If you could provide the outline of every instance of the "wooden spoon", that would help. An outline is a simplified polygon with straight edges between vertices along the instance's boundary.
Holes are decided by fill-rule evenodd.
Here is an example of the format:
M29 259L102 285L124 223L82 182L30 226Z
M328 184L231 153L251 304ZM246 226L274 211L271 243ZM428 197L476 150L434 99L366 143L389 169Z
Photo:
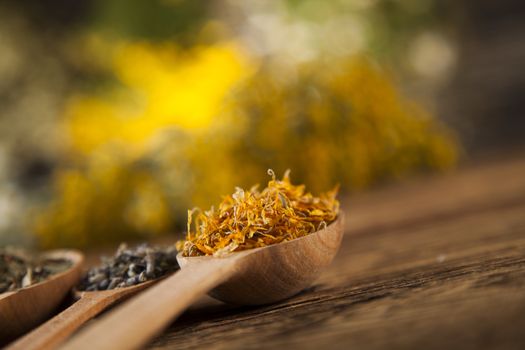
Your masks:
M28 334L11 344L6 350L15 350L50 349L55 348L72 334L76 330L86 322L94 317L112 305L127 298L148 287L161 279L156 279L132 286L102 291L81 291L75 290L75 296L77 301L68 308Z
M44 258L68 260L72 262L72 266L68 270L51 276L46 280L15 291L0 294L0 343L5 343L26 332L46 320L57 307L71 289L80 280L82 264L84 259L82 253L72 250L57 250L41 254Z
M246 304L253 305L271 303L293 296L311 284L322 269L331 263L341 243L343 232L343 219L342 215L333 223L319 231L291 241L265 247L234 253L222 258L210 257L177 257L182 270L126 303L104 317L80 331L78 335L65 345L64 349L133 349L142 346L163 329L198 298L207 293L221 300L237 304Z

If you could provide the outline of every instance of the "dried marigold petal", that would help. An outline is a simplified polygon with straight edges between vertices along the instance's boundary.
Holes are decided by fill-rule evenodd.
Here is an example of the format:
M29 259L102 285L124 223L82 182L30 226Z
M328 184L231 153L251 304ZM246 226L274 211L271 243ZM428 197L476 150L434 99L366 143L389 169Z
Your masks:
M186 240L177 242L177 249L182 252L184 256L193 256L212 255L219 256L233 252L266 246L290 240L307 235L325 227L336 219L339 211L339 203L336 198L338 187L317 197L305 191L305 185L294 185L290 182L289 169L285 173L282 180L277 180L274 171L269 168L268 173L272 178L265 189L259 191L257 186L253 186L248 192L238 187L231 196L226 196L215 211L213 207L207 211L202 211L196 208L188 211L188 229Z

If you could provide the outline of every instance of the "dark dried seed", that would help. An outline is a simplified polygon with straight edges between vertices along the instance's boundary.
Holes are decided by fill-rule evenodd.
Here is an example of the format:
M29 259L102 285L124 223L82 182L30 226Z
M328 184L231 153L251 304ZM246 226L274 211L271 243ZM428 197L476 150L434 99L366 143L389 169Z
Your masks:
M89 283L96 284L104 280L106 277L105 275L101 273L98 273L94 275L89 277Z
M141 283L147 281L147 277L145 272L144 271L138 276L138 280L140 284Z
M176 253L175 249L171 247L165 248L152 248L144 244L132 249L128 249L126 245L121 245L113 258L102 258L102 266L90 270L84 278L79 286L79 290L87 290L91 285L96 283L97 289L111 289L134 285L163 276L178 269L178 265L176 261ZM103 275L104 279L100 279L99 275ZM103 280L108 280L108 282L102 284Z
M105 279L101 281L98 285L98 289L101 290L106 290L109 284L109 280L107 279Z

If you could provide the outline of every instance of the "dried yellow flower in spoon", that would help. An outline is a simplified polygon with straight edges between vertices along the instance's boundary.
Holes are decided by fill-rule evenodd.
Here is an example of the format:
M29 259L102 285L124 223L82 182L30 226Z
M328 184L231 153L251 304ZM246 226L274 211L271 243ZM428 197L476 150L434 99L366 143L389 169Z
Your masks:
M272 178L266 188L259 192L257 185L247 191L237 188L233 195L225 197L216 211L213 206L210 210L204 212L198 209L188 210L188 224L186 240L177 242L177 249L183 252L183 256L196 256L209 255L220 256L231 252L267 246L301 237L317 231L335 220L339 211L339 203L336 198L338 187L317 197L305 191L305 185L293 185L290 181L288 170L282 180L277 180L273 171L268 169L268 173Z

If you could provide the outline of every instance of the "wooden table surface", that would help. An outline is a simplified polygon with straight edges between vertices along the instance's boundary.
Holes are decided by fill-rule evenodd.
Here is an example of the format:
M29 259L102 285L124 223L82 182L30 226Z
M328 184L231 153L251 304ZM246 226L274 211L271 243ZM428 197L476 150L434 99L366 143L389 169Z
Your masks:
M452 174L419 180L353 197L344 204L348 220L342 247L333 264L310 289L293 298L274 305L259 307L234 307L218 303L209 298L204 299L183 315L148 346L155 348L217 348L222 349L271 348L356 349L393 348L450 348L473 349L484 348L525 349L525 156L518 155L506 160L489 161L466 167Z

